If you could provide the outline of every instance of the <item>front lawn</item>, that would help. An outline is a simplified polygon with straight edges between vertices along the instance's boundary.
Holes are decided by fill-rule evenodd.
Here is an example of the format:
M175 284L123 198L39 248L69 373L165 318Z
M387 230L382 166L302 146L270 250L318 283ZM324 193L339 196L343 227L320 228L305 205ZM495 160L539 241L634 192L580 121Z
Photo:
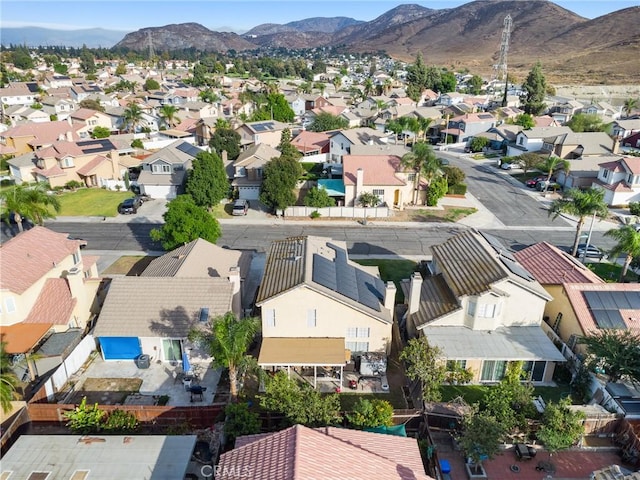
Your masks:
M396 286L397 291L396 296L396 303L404 303L404 297L401 291L400 284L401 280L410 278L417 269L417 265L416 262L409 260L397 260L375 259L361 259L353 261L364 266L378 266L382 280L386 282L389 281L393 281Z
M58 195L61 206L61 211L53 214L59 216L94 216L113 217L117 215L117 206L125 199L134 196L132 192L125 191L123 192L112 191L99 188L85 188L72 192L62 193Z
M586 263L587 267L607 283L614 283L618 282L622 268L622 266L618 264L606 262L596 262L592 263ZM638 275L629 269L625 277L625 280L633 283L638 282Z

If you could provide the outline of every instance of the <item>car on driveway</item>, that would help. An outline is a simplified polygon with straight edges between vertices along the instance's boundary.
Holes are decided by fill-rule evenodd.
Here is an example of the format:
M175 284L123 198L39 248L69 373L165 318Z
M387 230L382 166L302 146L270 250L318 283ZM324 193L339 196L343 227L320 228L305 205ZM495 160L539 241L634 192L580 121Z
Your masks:
M249 202L247 200L243 199L236 199L233 205L232 212L233 217L234 216L240 216L247 215L248 210L250 206Z
M589 245L587 249L587 244L583 244L579 244L577 249L576 256L579 258L587 257L585 258L595 258L601 260L608 256L597 247L593 245Z
M123 214L136 214L138 209L142 204L142 202L139 197L131 197L133 198L128 198L121 202L118 208L118 213Z
M537 184L541 181L546 181L547 177L547 176L540 175L525 181L525 185L530 188L535 188Z
M539 191L556 191L561 189L561 185L559 184L554 181L548 181L545 179L536 183L535 188Z

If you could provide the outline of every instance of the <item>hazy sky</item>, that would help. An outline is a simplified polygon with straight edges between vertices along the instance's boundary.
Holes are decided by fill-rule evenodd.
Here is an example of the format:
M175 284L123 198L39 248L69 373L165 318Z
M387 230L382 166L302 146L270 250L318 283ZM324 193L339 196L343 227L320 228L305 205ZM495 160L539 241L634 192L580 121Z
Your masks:
M0 27L36 26L58 29L74 29L99 27L115 30L132 31L145 27L156 27L176 23L196 22L210 29L225 27L237 31L244 31L263 23L286 23L307 18L344 16L366 21L371 20L402 3L416 3L428 8L438 9L455 7L469 2L461 0L417 1L399 2L369 0L351 1L329 0L290 0L270 1L218 0L113 0L109 1L93 0L58 1L2 0L0 4ZM640 0L557 0L556 4L586 18L594 18L618 10L640 4Z

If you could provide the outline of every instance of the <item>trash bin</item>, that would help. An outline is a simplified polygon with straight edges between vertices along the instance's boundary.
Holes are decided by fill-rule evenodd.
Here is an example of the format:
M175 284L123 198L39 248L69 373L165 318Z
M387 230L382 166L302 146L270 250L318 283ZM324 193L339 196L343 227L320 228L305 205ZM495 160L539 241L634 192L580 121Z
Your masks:
M150 356L146 354L142 354L137 357L137 367L140 369L148 369L150 366Z

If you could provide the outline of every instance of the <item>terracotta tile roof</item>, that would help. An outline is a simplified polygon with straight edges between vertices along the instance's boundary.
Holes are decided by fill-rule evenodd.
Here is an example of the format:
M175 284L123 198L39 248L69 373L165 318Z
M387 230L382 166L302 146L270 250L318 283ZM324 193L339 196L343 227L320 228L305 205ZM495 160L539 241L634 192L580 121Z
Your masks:
M83 152L77 143L63 140L54 142L52 145L43 148L35 152L35 156L39 158L46 158L50 157L61 158L67 155L78 156L83 155Z
M78 240L68 240L67 234L54 232L44 227L36 226L21 233L0 246L0 288L8 290L17 294L21 294L37 281L48 273L53 267L78 250L79 244Z
M327 105L312 109L312 112L316 115L323 113L328 113L335 116L338 116L347 110L346 107L342 106Z
M73 139L78 141L79 137L75 132L75 128L70 125L67 121L58 121L54 122L30 123L16 126L5 131L3 134L4 138L27 136L28 137L35 137L38 142L46 143L50 143L59 139L61 135L65 135L69 131L73 132Z
M640 174L640 157L625 157L622 161L626 165L629 172L634 174L635 175L636 175Z
M35 303L24 322L25 323L42 323L60 325L68 325L70 321L77 300L72 297L67 280L62 278L52 278L47 279Z
M575 315L585 336L600 330L592 314L588 304L584 296L584 292L590 291L611 292L621 291L628 292L637 292L640 296L640 284L624 283L584 284L564 284L564 288ZM622 319L630 330L640 332L640 309L631 310L619 309Z
M0 340L6 343L5 351L9 354L27 353L44 337L52 326L51 324L26 324L23 322L8 326L3 326L0 332Z
M393 155L343 155L343 167L344 171L343 178L345 185L356 185L357 172L360 167L364 172L363 182L365 186L403 186L407 184L395 175L402 170L400 157Z
M86 255L82 255L82 262L84 270L87 271L91 268L90 267L97 263L97 262L100 258L100 256Z
M86 108L80 108L70 114L71 118L84 120L85 121L89 119L99 113L98 111Z
M625 170L621 164L620 160L615 160L617 161L612 161L599 164L598 165L598 166L609 170L615 172L621 172Z
M559 285L565 283L604 283L604 281L584 265L565 252L546 242L541 242L514 253L515 258L533 275L540 284L545 285Z
M93 159L83 166L76 171L77 174L84 176L88 176L92 174L96 168L97 168L104 162L111 162L108 158L100 155L96 155Z
M329 143L330 139L326 133L322 133L307 131L303 131L290 142L300 151L303 152L312 151L325 148Z
M56 165L52 167L47 169L33 168L32 172L43 177L48 178L61 176L65 176L66 174L62 168Z
M411 438L329 427L318 429L312 429L299 425L265 436L252 436L250 443L239 442L241 446L223 454L218 467L220 480L234 480L240 478L237 473L239 468L249 472L252 480L336 480L340 479L433 480L425 473L416 439Z
M599 180L593 180L593 184L594 183L603 188L611 191L620 192L633 192L634 190L630 187L624 181L620 181L610 184L603 182Z

